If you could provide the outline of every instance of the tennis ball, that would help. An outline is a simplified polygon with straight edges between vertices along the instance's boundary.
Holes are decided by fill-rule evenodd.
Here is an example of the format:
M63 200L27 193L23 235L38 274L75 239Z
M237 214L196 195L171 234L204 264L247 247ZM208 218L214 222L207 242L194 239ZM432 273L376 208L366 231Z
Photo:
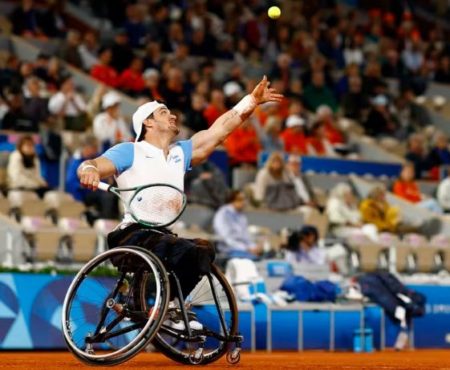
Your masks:
M269 18L274 19L278 19L280 17L281 13L281 9L277 6L273 6L268 9L268 14Z

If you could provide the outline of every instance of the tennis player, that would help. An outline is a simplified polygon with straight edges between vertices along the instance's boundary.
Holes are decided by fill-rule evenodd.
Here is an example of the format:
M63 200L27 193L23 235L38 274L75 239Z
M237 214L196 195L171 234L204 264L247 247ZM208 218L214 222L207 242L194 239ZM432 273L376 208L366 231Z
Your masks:
M198 132L189 140L172 143L179 132L175 116L164 104L154 101L143 104L137 109L132 118L136 141L120 143L111 148L101 156L92 160L85 161L78 167L78 175L82 186L93 190L97 189L100 180L114 175L119 188L127 188L156 183L164 183L183 189L184 175L191 167L204 161L231 133L235 129L250 116L258 105L267 102L280 102L283 96L268 86L269 82L265 75L252 92L244 97L231 109L219 117L208 130ZM132 219L131 215L126 213L122 222L116 229L108 235L109 248L127 245L134 245L148 248L161 259L167 269L175 272L181 284L182 292L185 297L191 292L202 276L210 271L210 267L215 255L214 248L209 242L198 239L193 240L179 238L170 233L162 233L146 228ZM169 305L169 312L174 328L182 330L184 326L179 310L174 308L171 315ZM190 318L191 329L201 330L201 324L196 321L194 317ZM176 295L172 293L171 300ZM175 287L171 281L171 286Z

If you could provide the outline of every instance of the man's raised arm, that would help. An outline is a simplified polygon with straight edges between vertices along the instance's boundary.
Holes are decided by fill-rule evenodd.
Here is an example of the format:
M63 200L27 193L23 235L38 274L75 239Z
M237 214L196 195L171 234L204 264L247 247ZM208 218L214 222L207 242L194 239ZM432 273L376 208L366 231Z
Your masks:
M230 110L220 116L208 130L204 130L197 133L192 137L193 152L192 157L192 161L193 165L203 162L214 150L220 144L243 122L252 114L257 105L270 101L275 102L280 102L284 96L278 93L274 89L269 87L270 83L265 75L254 89L251 94L247 95L237 104Z

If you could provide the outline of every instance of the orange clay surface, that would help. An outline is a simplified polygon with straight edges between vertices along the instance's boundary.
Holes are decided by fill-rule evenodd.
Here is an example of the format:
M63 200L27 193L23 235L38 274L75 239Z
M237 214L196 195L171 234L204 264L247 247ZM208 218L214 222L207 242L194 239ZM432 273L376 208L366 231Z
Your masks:
M122 370L131 369L158 369L162 370L171 369L234 369L238 370L245 369L358 369L414 369L418 370L427 369L450 369L450 350L422 350L397 352L387 351L368 354L357 354L346 352L338 352L332 353L328 352L310 351L300 353L294 352L275 352L271 353L261 352L251 353L243 352L241 362L237 365L229 365L224 358L211 365L196 367L177 364L160 354L152 353L141 353L131 360L114 368ZM109 367L89 367L81 363L67 352L0 352L0 369L43 369L47 370L52 369L64 370L69 369L113 369Z

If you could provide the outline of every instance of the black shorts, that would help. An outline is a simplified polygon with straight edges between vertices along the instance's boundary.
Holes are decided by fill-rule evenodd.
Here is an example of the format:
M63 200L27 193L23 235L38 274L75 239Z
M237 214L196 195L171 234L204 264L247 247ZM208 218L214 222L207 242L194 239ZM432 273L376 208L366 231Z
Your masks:
M179 238L174 234L167 230L160 232L144 227L136 222L121 229L119 228L112 232L108 236L108 247L112 248L120 246L138 246L147 249L156 255L162 262L168 271L175 273L180 282L183 295L185 297L191 292L202 276L210 272L210 267L215 257L214 247L207 241L199 239L189 239ZM171 296L175 297L176 287L171 279Z

